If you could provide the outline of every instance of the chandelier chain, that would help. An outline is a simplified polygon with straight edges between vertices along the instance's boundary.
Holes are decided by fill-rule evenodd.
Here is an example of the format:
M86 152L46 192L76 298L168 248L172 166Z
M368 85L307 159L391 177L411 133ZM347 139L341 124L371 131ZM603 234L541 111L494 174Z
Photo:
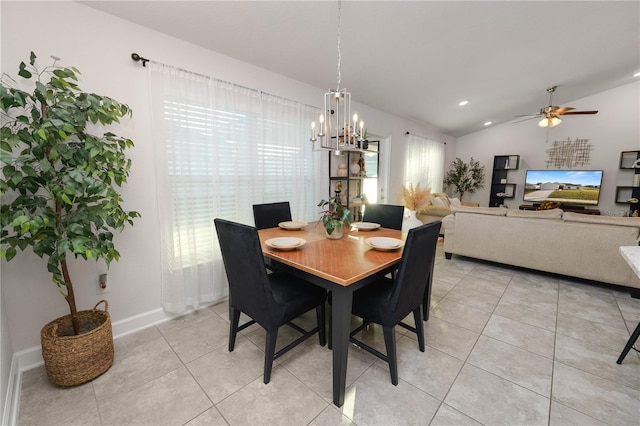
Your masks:
M338 1L338 10L337 33L337 89L339 90L340 85L341 81L341 1Z

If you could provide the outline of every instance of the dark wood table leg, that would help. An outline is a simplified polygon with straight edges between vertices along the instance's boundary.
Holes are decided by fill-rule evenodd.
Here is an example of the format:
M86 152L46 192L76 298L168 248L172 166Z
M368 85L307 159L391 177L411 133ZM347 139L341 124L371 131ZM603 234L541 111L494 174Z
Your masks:
M634 331L630 337L621 354L616 362L618 363L616 364L621 364L626 356L640 336L640 323L638 323L638 324Z
M351 319L352 301L352 291L346 287L341 287L333 290L332 299L332 324L333 328L332 343L333 367L333 403L340 408L344 403L346 387L346 378L349 343L349 336Z

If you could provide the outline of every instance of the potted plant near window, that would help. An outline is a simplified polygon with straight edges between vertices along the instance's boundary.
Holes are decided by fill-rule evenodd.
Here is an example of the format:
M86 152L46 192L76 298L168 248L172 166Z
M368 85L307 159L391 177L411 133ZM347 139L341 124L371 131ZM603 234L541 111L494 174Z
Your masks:
M345 206L335 197L332 197L327 200L322 200L317 206L323 208L321 215L321 221L325 229L327 238L332 239L340 239L343 235L343 227L351 224L352 218L351 211Z
M450 168L445 177L444 182L445 186L453 186L455 193L459 194L459 199L462 200L463 195L466 193L473 193L478 189L484 187L484 166L480 165L479 161L474 161L472 156L468 164L459 158L456 158L451 164Z
M69 305L70 314L48 323L41 331L42 349L47 373L51 381L62 386L77 385L97 377L109 368L113 361L113 340L107 302L102 300L91 310L77 312L74 290L67 264L68 255L85 259L102 259L108 264L120 256L113 243L113 231L121 230L140 214L122 209L122 198L116 189L128 180L131 164L123 152L134 143L109 131L99 134L105 126L118 123L120 118L131 115L130 107L108 97L84 92L77 85L79 71L75 68L57 66L55 57L52 65L39 70L35 64L36 55L31 51L29 64L20 63L16 79L6 75L2 76L0 103L2 123L0 136L2 172L0 176L1 213L0 257L10 261L17 255L17 249L24 250L29 247L39 256L47 260L47 269ZM96 309L101 302L105 303L104 310Z

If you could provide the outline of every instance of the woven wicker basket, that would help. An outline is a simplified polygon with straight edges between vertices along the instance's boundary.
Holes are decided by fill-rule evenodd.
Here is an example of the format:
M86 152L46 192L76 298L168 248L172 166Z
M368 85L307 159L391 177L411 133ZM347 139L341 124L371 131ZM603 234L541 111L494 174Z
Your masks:
M70 314L50 322L42 328L41 333L42 353L48 378L54 383L61 386L75 386L94 379L109 369L113 362L114 352L111 321L108 311L108 304L107 300L102 300L91 310L80 311L76 314L82 330L90 327L90 331L73 336L73 328ZM100 303L104 303L106 309L102 310L96 309Z

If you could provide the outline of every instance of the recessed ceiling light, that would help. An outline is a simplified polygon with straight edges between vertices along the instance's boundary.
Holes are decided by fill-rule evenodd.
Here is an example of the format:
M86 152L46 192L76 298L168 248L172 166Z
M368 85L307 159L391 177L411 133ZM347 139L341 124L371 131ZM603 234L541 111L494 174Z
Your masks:
M464 106L468 104L469 102L469 100L464 100L460 102L459 103L458 105L460 106Z
M488 121L484 123L484 126L488 126L492 124L492 121Z
M634 74L634 77L640 77L640 72L638 72Z

